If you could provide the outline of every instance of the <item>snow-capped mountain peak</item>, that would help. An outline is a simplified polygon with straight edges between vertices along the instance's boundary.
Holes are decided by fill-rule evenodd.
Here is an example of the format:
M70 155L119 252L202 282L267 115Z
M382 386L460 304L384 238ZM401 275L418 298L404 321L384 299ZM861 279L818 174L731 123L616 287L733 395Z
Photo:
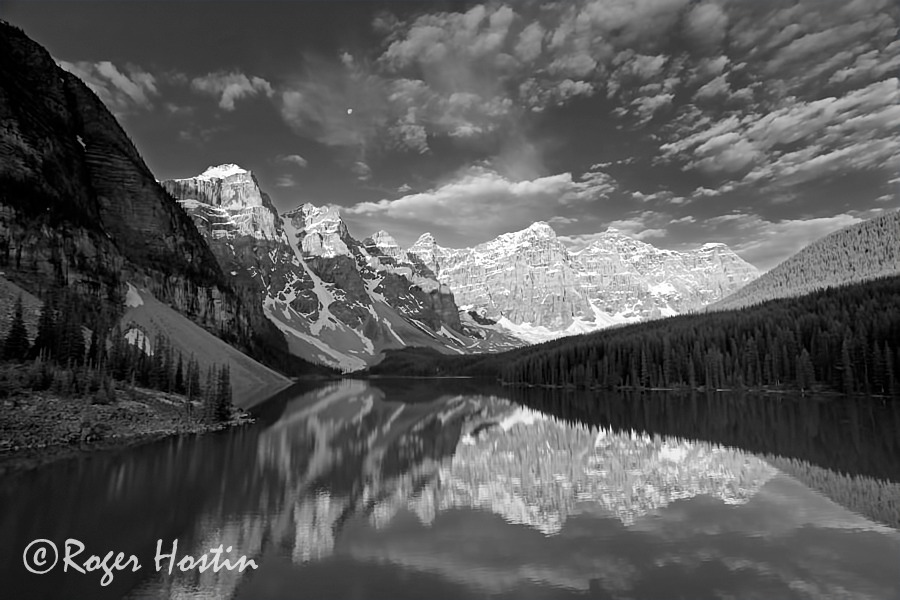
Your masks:
M696 309L720 298L758 276L757 270L721 244L708 244L696 250L685 252L656 248L613 227L596 236L592 243L580 251L569 250L546 222L537 222L523 230L505 234L469 249L446 251L442 257L431 261L438 279L449 285L460 305L474 307L526 339L536 341L567 334L580 333L612 325L671 315ZM436 247L421 238L409 252L430 257Z
M542 221L538 221L533 223L527 228L524 231L540 237L555 238L556 234L555 230L546 222Z
M432 233L426 232L421 234L414 244L409 248L421 248L430 247L436 244L436 241Z
M223 179L240 174L248 173L248 171L237 165L232 163L227 163L216 166L210 166L202 173L197 177L201 179Z
M215 238L247 235L260 239L275 239L279 235L276 224L276 212L270 199L260 188L252 173L233 163L228 163L210 167L195 177L164 181L160 183L186 210L203 213L201 231L206 230Z

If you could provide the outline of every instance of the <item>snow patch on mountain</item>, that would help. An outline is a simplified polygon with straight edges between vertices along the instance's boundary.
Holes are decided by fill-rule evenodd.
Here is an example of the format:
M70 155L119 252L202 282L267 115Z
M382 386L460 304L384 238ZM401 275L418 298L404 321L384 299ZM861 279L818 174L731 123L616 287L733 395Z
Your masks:
M204 179L208 180L213 179L224 179L234 175L247 173L249 172L235 164L228 163L215 166L208 167L204 172L197 176L198 179Z
M137 289L129 282L127 285L126 297L124 302L126 307L138 307L144 304L143 300L140 294Z

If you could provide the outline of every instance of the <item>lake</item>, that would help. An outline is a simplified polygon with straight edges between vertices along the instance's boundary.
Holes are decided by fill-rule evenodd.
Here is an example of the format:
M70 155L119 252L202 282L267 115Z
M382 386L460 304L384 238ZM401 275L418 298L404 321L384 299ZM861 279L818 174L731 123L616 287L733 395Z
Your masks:
M900 409L881 400L735 395L613 394L499 387L479 380L413 380L340 381L292 387L261 406L254 425L214 434L173 438L125 450L80 457L0 480L0 573L7 598L232 598L254 600L293 598L595 598L674 599L737 598L900 598ZM100 586L102 572L63 573L61 563L46 575L29 574L22 563L25 546L41 537L63 548L66 538L83 542L86 555L120 551L138 557L141 569L116 572L110 585ZM154 563L158 540L196 558L220 545L257 562L258 569L157 572Z

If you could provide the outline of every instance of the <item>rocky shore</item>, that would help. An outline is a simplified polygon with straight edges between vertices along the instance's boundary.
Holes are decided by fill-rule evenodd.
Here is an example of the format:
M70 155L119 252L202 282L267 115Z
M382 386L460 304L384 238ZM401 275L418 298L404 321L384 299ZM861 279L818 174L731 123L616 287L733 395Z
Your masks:
M115 449L179 434L200 433L248 423L253 421L243 410L235 409L229 422L212 424L201 421L202 409L198 401L190 406L184 396L145 389L128 387L115 389L115 401L99 404L88 398L67 397L50 391L23 391L0 401L0 477L31 469L53 461L87 452Z

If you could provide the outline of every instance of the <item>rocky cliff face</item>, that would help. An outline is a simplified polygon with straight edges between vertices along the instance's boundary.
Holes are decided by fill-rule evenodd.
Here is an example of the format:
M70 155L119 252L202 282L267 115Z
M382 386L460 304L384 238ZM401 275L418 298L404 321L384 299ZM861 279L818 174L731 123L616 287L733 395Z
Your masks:
M531 342L573 333L581 333L612 325L677 314L696 310L733 292L758 276L757 269L744 261L723 244L706 244L697 250L682 252L659 249L610 228L588 247L578 252L569 251L548 224L539 221L522 231L502 235L491 241L466 249L450 249L439 246L430 234L423 234L407 252L410 259L428 269L443 283L450 287L458 303L480 317L497 321L513 333Z
M203 213L203 219L194 219L199 229L213 238L225 237L231 239L242 236L250 236L257 239L274 240L278 235L276 228L277 213L269 197L261 191L252 173L232 164L210 168L195 178L172 180L162 182L163 187L185 207L196 214Z
M450 288L437 281L428 269L412 263L384 231L361 243L350 235L336 206L319 207L308 203L279 215L250 172L231 164L209 168L197 177L163 182L164 187L174 195L212 247L222 269L246 299L262 307L267 319L284 333L293 354L344 370L356 370L379 360L383 350L411 346L423 346L456 353L507 349L522 344L519 340L476 324L463 325Z
M47 51L16 28L0 21L0 239L0 266L10 278L39 295L51 288L66 285L78 289L89 303L114 302L123 296L126 280L144 288L207 328L247 349L257 344L251 325L254 311L261 314L259 308L246 307L229 286L208 246L188 217L156 181L125 132L99 98L81 80L59 68Z
M591 310L587 299L578 291L577 272L566 247L546 223L539 222L522 231L502 235L496 239L463 251L454 251L438 247L433 241L424 248L415 246L409 250L425 263L432 264L438 278L450 286L459 302L466 307L485 308L488 316L503 317L514 323L528 323L544 326L555 330L567 327L575 316L589 314Z
M693 251L681 252L660 249L629 237L611 228L585 249L571 256L578 270L580 286L599 309L610 314L620 314L626 318L651 318L696 310L723 297L759 276L757 269L743 260L723 244L708 243Z

